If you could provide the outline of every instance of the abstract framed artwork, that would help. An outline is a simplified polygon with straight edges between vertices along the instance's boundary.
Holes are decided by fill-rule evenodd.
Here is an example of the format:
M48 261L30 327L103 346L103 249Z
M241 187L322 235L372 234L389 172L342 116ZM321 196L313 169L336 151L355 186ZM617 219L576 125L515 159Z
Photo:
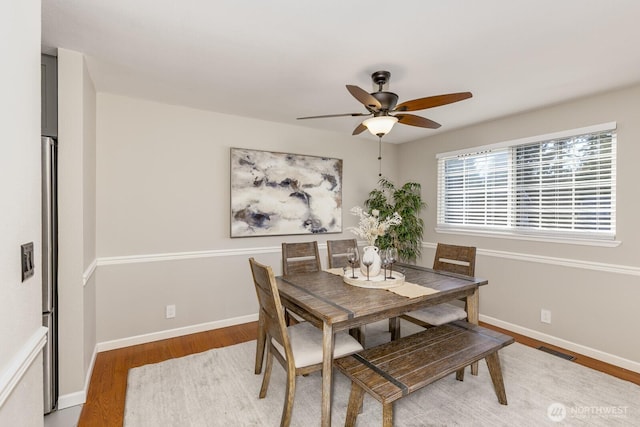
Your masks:
M240 237L332 233L342 233L342 159L236 148L231 148L231 180L231 237Z

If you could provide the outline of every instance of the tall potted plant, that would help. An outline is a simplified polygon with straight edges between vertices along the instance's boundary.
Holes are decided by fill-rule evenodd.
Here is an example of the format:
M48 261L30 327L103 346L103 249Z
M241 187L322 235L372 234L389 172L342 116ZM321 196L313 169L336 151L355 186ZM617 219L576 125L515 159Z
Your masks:
M392 182L385 178L381 178L378 183L379 187L371 191L364 204L370 213L374 210L379 211L380 218L392 216L396 211L402 218L402 222L389 228L386 234L377 238L377 245L382 249L396 247L401 259L407 262L415 262L421 253L421 246L424 226L424 222L419 215L421 211L426 205L421 196L421 184L409 181L400 187L396 187Z

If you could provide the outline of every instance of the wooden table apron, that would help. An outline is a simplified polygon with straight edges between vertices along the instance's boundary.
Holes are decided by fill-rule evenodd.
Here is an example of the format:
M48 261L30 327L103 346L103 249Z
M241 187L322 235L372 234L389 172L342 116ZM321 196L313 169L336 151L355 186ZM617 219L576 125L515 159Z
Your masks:
M414 298L407 298L386 290L362 288L349 285L343 282L342 277L324 271L276 277L282 303L287 308L323 330L322 411L321 426L331 426L331 409L334 333L376 321L395 317L413 310L461 298L467 298L468 322L478 325L478 287L487 284L487 280L467 277L445 272L436 272L428 268L406 265L402 265L407 282L425 286L440 291L430 295Z

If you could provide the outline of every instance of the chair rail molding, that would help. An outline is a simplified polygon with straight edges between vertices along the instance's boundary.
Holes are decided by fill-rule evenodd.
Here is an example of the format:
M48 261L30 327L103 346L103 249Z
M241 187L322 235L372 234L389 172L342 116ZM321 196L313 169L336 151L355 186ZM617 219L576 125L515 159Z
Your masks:
M520 261L554 265L573 268L590 270L636 276L640 276L640 267L617 264L612 264L574 259L562 258L539 255L521 253L483 249L477 248L477 255ZM429 242L423 242L422 247L435 249L438 244Z
M155 262L176 261L190 259L207 258L237 256L247 256L271 253L281 253L281 245L276 246L239 248L199 251L176 252L170 253L146 254L142 254L126 256L100 257L97 260L97 267L101 266ZM318 243L319 249L326 249L326 243Z
M15 355L8 365L4 372L0 373L0 407L1 409L11 393L42 350L46 342L48 329L42 326L35 331L29 339Z
M150 254L143 254L124 256L102 257L97 258L84 273L84 278L88 280L97 267L114 265L174 261L191 259L236 256L248 256L281 252L281 245L276 246L238 248L230 249ZM618 264L613 264L574 259L553 257L541 255L484 249L478 248L476 255L530 262L606 272L625 275L640 276L640 267ZM424 242L420 245L424 248L435 249L438 244L430 242ZM326 243L318 243L319 248L326 251ZM362 241L357 243L362 246Z
M281 252L281 246L243 248L214 250L166 253L150 254L143 254L126 256L100 257L97 260L97 266L102 266L126 264L173 261L189 259L207 258L233 256L243 256L270 253L277 253Z
M86 285L94 274L98 264L97 259L94 259L91 263L83 273L83 286L87 286Z

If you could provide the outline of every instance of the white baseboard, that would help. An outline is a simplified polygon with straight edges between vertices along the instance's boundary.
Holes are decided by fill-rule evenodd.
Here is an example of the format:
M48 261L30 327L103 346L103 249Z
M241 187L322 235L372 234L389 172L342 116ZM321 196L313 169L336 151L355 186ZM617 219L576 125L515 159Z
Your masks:
M258 320L258 313L243 316L189 326L129 337L121 339L102 342L96 345L97 352L101 352L151 342L191 334L251 322Z
M94 349L90 363L85 377L84 388L80 391L59 396L57 404L57 410L66 409L75 406L84 404L86 401L86 397L88 392L93 370L95 363L97 355L97 344Z
M85 381L84 390L60 396L58 402L58 409L63 409L85 403L90 381L98 352L107 351L134 345L156 341L240 324L257 321L259 316L255 314L243 316L179 328L98 343L95 347ZM480 320L486 323L550 344L629 370L640 373L640 363L636 362L588 347L546 334L527 328L484 315L480 315Z
M58 399L56 410L60 410L83 404L86 402L86 389L80 391L59 396ZM90 373L89 376L90 379Z
M616 366L633 371L640 374L640 363L579 344L537 331L507 322L484 315L479 315L480 320L487 323L525 336L581 354L610 364Z
M103 342L96 344L88 370L85 379L84 390L59 396L58 400L57 409L60 410L75 406L80 405L85 403L97 355L97 353L130 346L140 344L206 331L256 321L259 319L257 313L255 314L217 321L204 323L190 326L130 337L122 339Z

